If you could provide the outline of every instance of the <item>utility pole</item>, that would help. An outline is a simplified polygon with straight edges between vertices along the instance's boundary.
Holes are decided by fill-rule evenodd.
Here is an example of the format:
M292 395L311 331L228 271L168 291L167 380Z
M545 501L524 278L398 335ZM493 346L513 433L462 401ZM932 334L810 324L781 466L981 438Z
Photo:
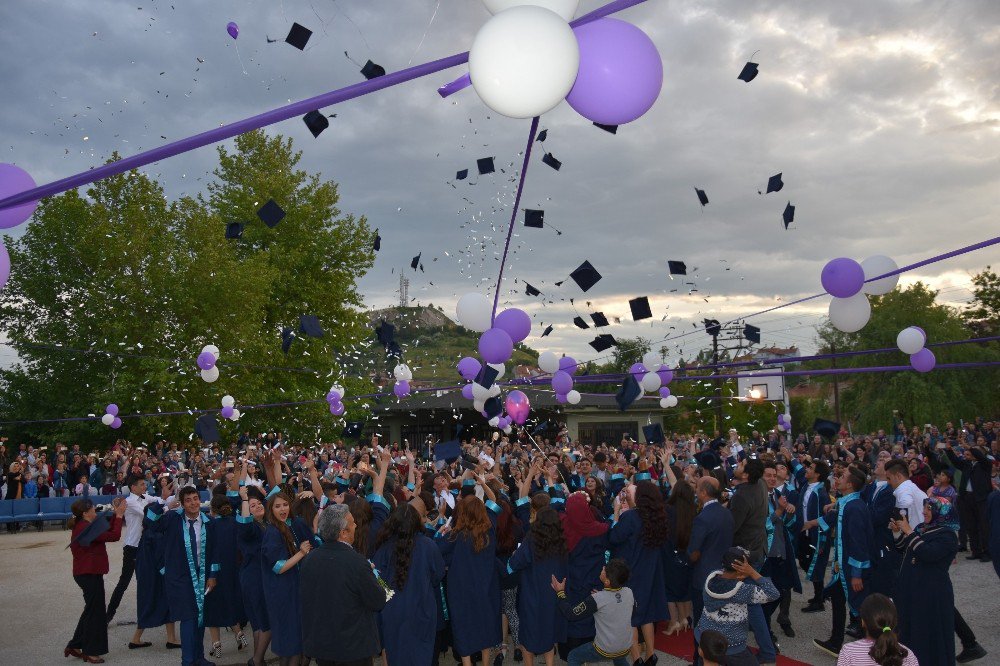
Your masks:
M841 422L841 415L839 395L839 383L838 374L833 374L833 390L835 414L837 422ZM835 356L831 359L831 367L835 369L837 366L835 354L837 353L835 343L831 342L830 346L831 354Z

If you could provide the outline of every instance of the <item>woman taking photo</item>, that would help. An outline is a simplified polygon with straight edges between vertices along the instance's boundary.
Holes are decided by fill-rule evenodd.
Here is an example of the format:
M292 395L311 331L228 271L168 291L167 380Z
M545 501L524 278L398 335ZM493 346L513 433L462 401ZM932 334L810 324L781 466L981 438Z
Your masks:
M264 495L257 486L241 485L239 489L241 500L241 510L236 519L239 526L238 543L240 554L239 581L246 615L253 630L254 646L254 654L247 666L264 666L265 656L271 640L271 632L267 606L264 595L261 555L261 547L264 533L266 529Z
M72 638L64 650L64 657L74 656L90 663L105 663L100 656L108 652L108 642L104 577L109 572L109 563L105 543L120 540L126 504L123 498L116 498L113 503L113 513L110 519L98 518L96 508L90 499L77 500L71 507L73 516L67 525L72 529L70 548L73 556L73 578L83 593L85 605Z

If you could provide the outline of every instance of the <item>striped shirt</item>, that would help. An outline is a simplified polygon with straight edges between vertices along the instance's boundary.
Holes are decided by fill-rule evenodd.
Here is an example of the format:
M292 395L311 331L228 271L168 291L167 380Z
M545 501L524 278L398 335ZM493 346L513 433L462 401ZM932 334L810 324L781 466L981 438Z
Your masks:
M872 639L867 638L860 640L844 644L837 659L837 666L878 666L877 662L872 659L869 653L874 643ZM903 659L902 666L920 666L912 650L900 644L907 652L907 656Z

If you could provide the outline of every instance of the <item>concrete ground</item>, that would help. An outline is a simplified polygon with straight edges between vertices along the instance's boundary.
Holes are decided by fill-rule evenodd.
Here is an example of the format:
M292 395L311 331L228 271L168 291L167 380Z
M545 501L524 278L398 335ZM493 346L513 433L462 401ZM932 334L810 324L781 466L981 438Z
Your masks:
M71 556L67 549L69 533L52 524L40 533L32 529L12 535L0 531L0 587L3 611L0 615L0 665L12 664L65 665L78 662L64 659L62 650L72 634L83 605L81 595L71 576ZM960 553L958 563L951 569L957 605L990 655L977 664L1000 664L1000 634L997 619L1000 608L1000 583L991 564L966 561ZM148 665L180 662L179 650L166 651L164 629L149 630L144 637L155 646L130 652L126 647L135 625L118 626L117 622L135 620L135 585L133 580L117 613L116 624L109 629L110 654L105 656L109 664ZM810 664L833 665L836 660L812 647L812 638L828 638L830 613L802 614L803 596L793 595L792 620L797 636L792 639L779 636L781 649L784 654ZM237 652L233 636L223 632L224 655L217 664L245 664L250 655L247 650ZM122 552L119 544L108 544L112 571L104 580L108 597L117 580L121 565ZM664 666L685 663L679 659L660 653L658 662ZM444 659L441 666L451 666Z

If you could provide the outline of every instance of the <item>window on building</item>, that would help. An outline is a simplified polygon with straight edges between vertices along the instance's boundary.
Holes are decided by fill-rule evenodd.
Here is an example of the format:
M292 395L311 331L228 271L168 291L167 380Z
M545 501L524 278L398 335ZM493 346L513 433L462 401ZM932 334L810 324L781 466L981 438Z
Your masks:
M604 442L612 446L617 446L623 438L623 434L627 434L634 440L638 439L639 424L634 421L597 421L593 422L579 422L578 427L578 437L581 444L597 446Z

